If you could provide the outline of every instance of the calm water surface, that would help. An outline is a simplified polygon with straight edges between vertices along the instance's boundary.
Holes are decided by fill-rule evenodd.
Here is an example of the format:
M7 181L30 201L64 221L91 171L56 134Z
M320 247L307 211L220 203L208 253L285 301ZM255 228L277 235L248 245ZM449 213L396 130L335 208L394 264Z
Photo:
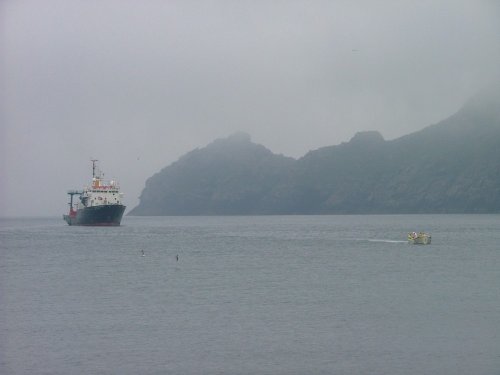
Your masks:
M297 216L124 218L121 228L68 227L61 219L0 219L0 374L423 374L500 374L500 215L399 215L395 216ZM427 230L434 236L431 246L409 246L405 241L407 231Z

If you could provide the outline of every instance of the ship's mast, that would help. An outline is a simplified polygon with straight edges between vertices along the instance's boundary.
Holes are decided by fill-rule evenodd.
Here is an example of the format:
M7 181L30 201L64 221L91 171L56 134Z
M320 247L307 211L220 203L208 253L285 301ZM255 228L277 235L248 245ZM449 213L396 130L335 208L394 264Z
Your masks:
M96 162L99 160L97 159L91 159L93 166L92 168L93 172L92 171L93 178L95 178Z

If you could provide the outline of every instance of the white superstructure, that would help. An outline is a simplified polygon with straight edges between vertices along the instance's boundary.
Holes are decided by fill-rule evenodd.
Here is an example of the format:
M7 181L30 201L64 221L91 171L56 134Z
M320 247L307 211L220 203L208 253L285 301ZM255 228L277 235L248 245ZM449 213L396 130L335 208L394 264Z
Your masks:
M106 205L122 205L123 193L120 193L120 188L118 183L114 180L108 182L103 180L100 171L97 172L95 162L98 160L93 160L93 177L91 186L85 186L80 196L80 200L77 204L77 209L81 209L85 207L90 207Z
M79 202L77 208L90 207L102 205L109 205L122 204L123 193L119 193L119 186L114 180L107 184L99 178L94 177L92 185L89 187L85 187L82 194Z

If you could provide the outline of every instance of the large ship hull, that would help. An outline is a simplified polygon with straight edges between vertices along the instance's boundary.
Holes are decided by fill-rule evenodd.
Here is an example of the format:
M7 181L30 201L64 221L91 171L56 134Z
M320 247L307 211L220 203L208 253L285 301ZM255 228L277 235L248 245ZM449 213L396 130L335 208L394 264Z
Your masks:
M64 220L70 225L93 226L119 226L126 206L119 204L115 204L113 205L102 205L87 207L78 210L72 214L68 215L63 215Z

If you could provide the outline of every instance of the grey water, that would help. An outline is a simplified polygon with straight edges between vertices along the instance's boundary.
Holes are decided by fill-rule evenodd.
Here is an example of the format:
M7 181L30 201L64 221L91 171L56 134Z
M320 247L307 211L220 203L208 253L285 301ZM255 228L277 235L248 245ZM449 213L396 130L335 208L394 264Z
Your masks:
M125 217L120 227L69 227L59 218L0 219L0 374L454 374L500 374L500 215L386 215L382 216L261 216L239 217ZM433 244L426 246L406 244L407 231L430 231Z

